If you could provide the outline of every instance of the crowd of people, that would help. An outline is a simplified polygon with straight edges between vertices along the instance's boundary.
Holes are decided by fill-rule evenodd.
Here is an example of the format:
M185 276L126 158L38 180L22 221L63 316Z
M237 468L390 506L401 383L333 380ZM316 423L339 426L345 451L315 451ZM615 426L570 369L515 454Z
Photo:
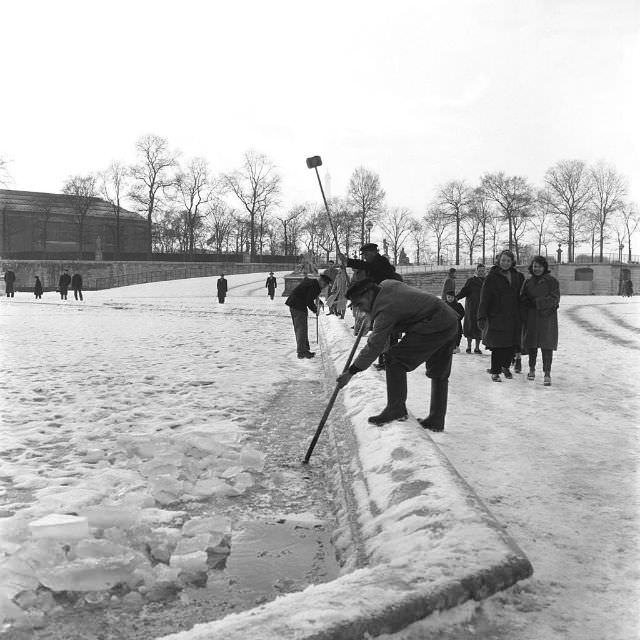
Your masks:
M482 354L481 343L491 352L491 366L487 369L492 381L501 382L522 371L522 356L528 357L528 380L535 380L538 350L541 354L545 387L551 385L551 365L558 341L559 282L551 275L547 260L541 256L534 257L528 266L529 278L515 268L515 256L510 250L502 251L488 272L484 264L478 264L473 274L456 293L456 269L449 269L440 297L406 284L386 257L379 253L377 245L369 242L361 247L362 259L349 258L339 253L340 265L331 264L319 278L305 278L285 301L291 312L299 358L314 357L309 350L307 334L307 312L319 313L321 292L326 296L328 312L344 320L346 308L351 308L354 315L354 333L358 334L363 322L369 332L366 343L347 370L337 378L338 387L343 387L357 374L374 364L386 372L387 404L380 413L369 417L369 422L379 426L395 420L406 420L407 373L424 363L427 377L431 379L427 416L419 421L422 426L433 431L443 431L445 422L450 374L454 354L459 353L462 337L466 337L466 353ZM346 271L347 266L355 271L350 281Z

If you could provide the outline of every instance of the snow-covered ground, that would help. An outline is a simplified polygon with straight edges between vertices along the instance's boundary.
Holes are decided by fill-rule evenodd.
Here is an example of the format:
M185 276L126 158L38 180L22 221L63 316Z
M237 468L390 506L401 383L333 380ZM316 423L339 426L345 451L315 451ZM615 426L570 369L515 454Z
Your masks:
M310 382L323 374L319 359L297 361L290 319L282 298L267 299L263 274L229 276L230 293L224 306L216 303L215 277L150 284L85 294L85 302L60 302L53 293L36 302L30 294L20 293L0 305L2 411L0 476L10 488L11 500L0 520L0 551L10 556L29 533L28 523L53 511L81 513L89 505L116 502L133 493L147 525L161 529L165 514L150 507L144 496L148 492L168 506L180 492L223 494L249 488L262 460L252 449L243 428L257 406L278 384ZM461 618L443 616L437 629L421 623L393 637L509 638L628 639L638 637L640 589L638 462L640 303L619 298L567 297L560 302L560 348L555 356L550 389L516 374L515 380L493 383L485 372L489 357L463 354L455 355L446 432L432 436L529 557L536 571L533 578L474 607L466 604ZM422 370L411 373L408 408L419 418L425 413L429 387ZM149 453L166 453L161 469L143 467ZM172 466L181 469L185 484L170 484ZM215 458L226 477L205 472ZM211 451L211 428L217 433Z

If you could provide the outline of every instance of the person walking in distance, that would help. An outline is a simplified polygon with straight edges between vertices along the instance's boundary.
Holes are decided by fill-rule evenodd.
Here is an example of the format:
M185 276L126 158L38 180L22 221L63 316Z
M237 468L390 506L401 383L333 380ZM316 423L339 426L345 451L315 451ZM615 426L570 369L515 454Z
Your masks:
M501 382L500 372L508 379L513 378L510 368L515 352L520 352L521 331L520 316L520 291L525 277L516 270L514 254L509 250L504 250L499 255L496 263L490 270L482 286L478 311L478 324L482 331L483 341L487 348L491 350L491 367L488 371L495 382Z
M6 297L14 298L14 285L16 277L14 271L9 268L4 274L5 287Z
M331 284L330 278L326 274L321 274L318 279L305 277L293 290L285 302L289 307L296 340L297 357L300 359L315 357L315 352L311 352L308 339L308 309L317 315L318 311L316 300L324 288Z
M228 284L223 273L222 273L217 281L217 292L218 300L221 305L223 302L224 304L228 289Z
M67 300L68 290L69 286L71 283L71 277L66 268L61 275L59 279L58 288L61 298L61 300Z
M272 301L274 299L275 291L277 287L277 281L275 277L273 272L270 272L268 277L266 281L266 285L268 295Z
M81 274L75 272L71 279L71 287L74 293L74 299L82 301L83 300L83 296L82 292L83 282Z
M456 300L465 299L465 310L463 326L463 333L467 341L466 353L472 353L472 341L475 340L475 348L473 352L481 355L480 342L482 336L477 321L477 313L480 299L480 295L485 276L485 268L484 264L477 264L475 274L467 280L461 289L455 297Z
M427 377L431 378L431 393L428 416L418 421L422 426L433 431L440 431L444 429L448 395L448 382L451 369L453 351L458 333L458 319L456 313L442 299L399 281L386 280L378 284L370 278L352 284L346 294L352 305L369 314L372 322L372 329L365 345L347 371L337 377L338 387L344 387L354 375L368 368L387 344L388 338L392 333L404 334L400 341L391 345L387 351L385 369L387 393L387 404L380 414L368 417L370 423L379 426L395 420L404 421L408 416L406 405L407 391L407 373L425 362Z
M523 321L522 346L528 352L529 366L528 380L534 380L538 347L541 351L544 379L543 386L551 386L551 370L553 351L557 350L558 338L558 321L557 312L560 298L559 281L550 274L548 262L543 256L534 256L528 268L531 277L526 280L521 289L520 299L523 309Z
M35 276L34 291L34 295L36 299L41 299L42 297L43 291L43 287L41 282L39 276Z

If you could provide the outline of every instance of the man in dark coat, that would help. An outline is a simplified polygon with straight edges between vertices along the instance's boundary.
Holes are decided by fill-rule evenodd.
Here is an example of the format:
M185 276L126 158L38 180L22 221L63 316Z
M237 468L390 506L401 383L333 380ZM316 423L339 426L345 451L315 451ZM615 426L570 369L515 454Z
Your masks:
M68 290L69 286L71 283L71 277L66 269L65 269L61 275L59 279L59 283L58 287L60 294L62 300L67 300Z
M485 268L484 264L477 264L475 274L466 281L459 293L455 296L456 300L465 299L465 310L463 326L463 333L467 340L467 344L466 353L471 353L472 339L476 342L474 353L481 354L480 346L480 342L482 335L477 323L477 312L479 304L481 291L485 276Z
M34 294L36 299L40 299L42 298L43 290L43 286L39 278L39 276L35 276L34 290Z
M71 279L71 288L73 289L74 295L75 300L83 300L82 289L83 283L81 274L75 272Z
M346 266L356 270L363 270L368 278L373 279L377 284L387 279L402 280L402 277L396 272L394 267L387 258L380 254L378 249L378 245L373 243L367 243L361 247L360 252L363 258L362 260L352 259L347 258L343 254L339 254L340 259Z
M14 272L10 269L5 272L4 276L6 296L13 298L14 296L14 285L16 277Z
M387 405L380 414L368 417L369 422L379 426L394 420L404 420L409 416L406 408L407 386L407 372L413 370L423 362L426 367L426 374L431 380L431 392L429 412L427 417L419 421L422 426L433 431L442 431L444 427L448 394L448 381L451 369L453 351L458 331L458 319L455 311L439 298L402 282L388 279L379 284L370 279L355 282L347 292L347 297L352 301L352 305L369 314L372 321L372 329L366 344L347 371L337 378L338 385L343 388L354 375L368 368L387 344L390 333L404 334L401 340L390 347L386 356Z
M275 290L277 287L277 282L273 272L270 272L269 276L266 281L266 286L270 300L274 300Z
M318 308L316 301L322 290L332 282L326 274L321 274L318 279L305 277L293 290L285 302L286 305L289 306L296 340L297 351L297 355L299 359L315 357L315 353L310 351L308 339L308 314L307 309L311 310L314 314L318 315Z
M524 276L516 270L514 254L509 250L504 250L500 254L496 265L491 268L482 287L478 312L478 323L482 331L484 344L491 350L491 369L492 381L501 382L500 372L508 379L512 378L510 366L515 353L520 354L521 328L519 298Z
M228 284L225 278L224 274L221 274L219 279L217 281L217 292L219 303L224 303L228 289Z
M378 245L374 243L367 243L360 248L360 252L363 256L363 260L351 259L347 259L343 254L339 254L340 258L345 265L353 269L364 272L366 278L372 279L376 284L380 284L384 280L390 279L402 281L401 275L396 272L394 267L387 258L379 253ZM376 368L382 371L385 367L385 354L386 350L380 352L380 356ZM389 336L389 346L397 342L399 335L393 334Z

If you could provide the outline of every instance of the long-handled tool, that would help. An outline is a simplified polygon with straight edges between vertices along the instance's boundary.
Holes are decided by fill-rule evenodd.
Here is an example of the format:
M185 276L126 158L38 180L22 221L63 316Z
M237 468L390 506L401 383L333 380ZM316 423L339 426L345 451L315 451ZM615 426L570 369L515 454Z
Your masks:
M308 463L318 439L323 429L327 419L331 411L337 397L340 388L338 384L336 384L335 388L314 435L303 462ZM361 325L355 342L346 362L343 373L349 369L352 360L361 338L368 324L365 320Z
M333 235L337 254L339 251L339 246L337 232L331 216L317 167L322 165L322 161L320 156L314 156L306 159L306 164L309 169L314 168L316 173L327 215Z

